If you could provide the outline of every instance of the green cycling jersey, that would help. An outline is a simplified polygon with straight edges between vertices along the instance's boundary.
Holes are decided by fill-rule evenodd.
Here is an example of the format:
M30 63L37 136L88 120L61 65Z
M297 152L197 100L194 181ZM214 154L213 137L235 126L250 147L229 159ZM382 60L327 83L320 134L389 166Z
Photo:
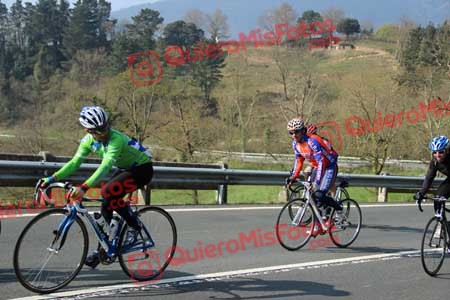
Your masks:
M92 187L97 186L102 179L109 173L113 166L123 169L127 169L147 163L152 161L152 154L135 140L117 130L110 128L107 142L100 142L94 139L92 135L88 134L83 138L75 155L72 159L53 175L59 180L67 177L73 174L79 167L85 158L92 152L96 154L102 158L102 162L93 175L88 178L84 183L87 187Z

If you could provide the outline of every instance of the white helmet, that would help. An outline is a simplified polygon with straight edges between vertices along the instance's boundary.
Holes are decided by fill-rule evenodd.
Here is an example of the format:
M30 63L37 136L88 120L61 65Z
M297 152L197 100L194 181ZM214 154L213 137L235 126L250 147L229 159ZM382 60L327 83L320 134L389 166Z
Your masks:
M79 120L81 124L84 128L91 129L101 129L105 128L108 122L108 116L104 109L98 106L85 106L87 107L83 107L80 113L80 117Z

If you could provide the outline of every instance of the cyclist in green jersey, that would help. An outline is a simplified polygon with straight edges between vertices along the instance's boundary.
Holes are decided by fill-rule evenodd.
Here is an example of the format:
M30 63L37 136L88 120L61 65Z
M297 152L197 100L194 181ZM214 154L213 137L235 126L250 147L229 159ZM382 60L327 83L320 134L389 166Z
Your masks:
M106 222L111 223L114 209L134 230L129 232L128 239L136 239L142 226L128 205L111 205L119 201L123 201L125 194L132 192L150 182L153 176L152 154L136 141L121 132L110 127L107 113L99 106L88 106L81 110L79 120L87 134L83 137L76 153L72 159L50 177L43 178L41 187L45 187L52 182L61 180L73 174L79 167L87 155L93 152L102 158L102 162L95 172L79 186L74 186L70 192L70 197L76 200L81 198L89 188L97 187L114 166L118 168L118 172L113 175L101 188L102 197L104 201L102 205L101 213ZM85 264L94 268L100 263L98 253L97 251L87 257Z

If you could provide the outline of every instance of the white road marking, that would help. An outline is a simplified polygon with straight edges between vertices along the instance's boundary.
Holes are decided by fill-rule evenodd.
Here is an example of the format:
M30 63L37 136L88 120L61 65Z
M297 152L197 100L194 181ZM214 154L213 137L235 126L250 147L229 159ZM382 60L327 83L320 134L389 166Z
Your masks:
M260 210L280 210L283 206L267 206L245 207L222 207L200 208L181 208L165 209L164 206L160 206L169 212L200 212L223 211L229 211ZM0 208L0 219L16 218L25 217L35 217L38 213L29 214L13 211L1 210ZM413 207L417 204L364 204L359 206L362 208L372 208L395 207ZM422 206L430 206L433 204L422 204ZM21 210L26 210L25 208Z
M61 297L72 297L78 299L112 295L121 292L126 292L127 288L130 292L144 290L155 287L163 288L167 286L176 285L182 285L208 282L227 279L235 277L239 277L262 274L291 271L296 269L300 270L321 268L351 264L373 262L386 260L399 259L403 257L419 256L420 251L416 250L414 251L405 251L392 253L371 255L354 257L337 259L291 264L229 271L180 277L164 279L154 282L144 282L115 285L79 290L61 292L45 295L39 295L21 298L10 299L13 300L30 300L53 299Z

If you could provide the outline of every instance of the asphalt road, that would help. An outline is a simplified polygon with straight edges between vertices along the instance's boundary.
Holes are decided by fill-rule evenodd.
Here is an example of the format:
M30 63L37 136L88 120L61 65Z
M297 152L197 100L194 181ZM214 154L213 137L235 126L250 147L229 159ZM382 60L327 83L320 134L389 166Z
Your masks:
M100 266L98 270L83 269L75 280L57 294L33 297L28 299L47 299L51 298L78 299L90 298L113 299L132 297L138 299L151 297L155 299L245 299L327 299L447 299L450 292L450 260L446 260L437 278L428 277L422 269L418 252L423 229L432 212L431 206L425 206L425 212L421 213L412 205L401 206L395 205L382 206L372 205L362 205L363 227L357 241L347 249L341 249L324 242L306 245L303 249L291 253L264 236L272 231L279 211L279 207L253 207L249 209L235 206L215 207L211 210L202 208L179 209L167 208L176 222L178 233L178 245L189 254L191 259L185 257L185 261L177 266L169 266L161 280L145 285L133 283L122 271L118 263L108 266ZM2 220L0 243L0 299L8 299L35 296L16 281L12 267L13 250L18 236L30 217ZM239 240L239 234L248 235L255 231L265 242L254 245L250 242L245 249L239 248L232 253L224 248L221 254L211 258L205 256L195 259L194 250L209 244L219 245L222 241Z

